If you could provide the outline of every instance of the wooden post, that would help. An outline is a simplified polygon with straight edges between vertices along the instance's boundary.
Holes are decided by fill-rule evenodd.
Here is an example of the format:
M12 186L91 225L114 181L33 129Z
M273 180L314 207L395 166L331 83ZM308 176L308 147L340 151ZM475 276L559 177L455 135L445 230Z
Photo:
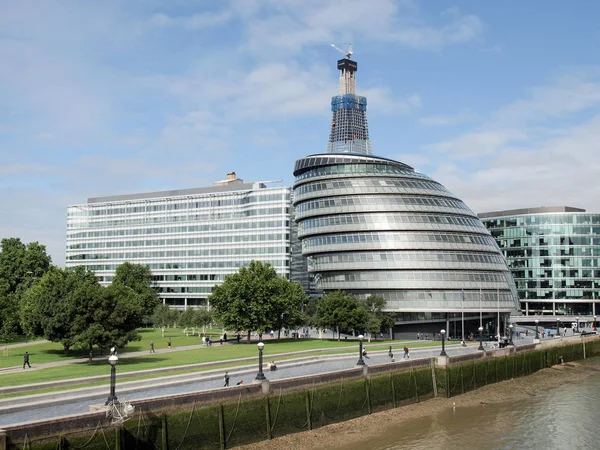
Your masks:
M417 378L418 377L414 376L414 372L413 371L413 376L415 384L415 395L416 401L418 404L419 400L419 396L418 387Z
M450 368L448 365L445 367L445 371L446 389L446 397L449 398L451 397L450 380Z
M0 450L7 450L7 435L5 430L0 430Z
M307 418L307 426L308 430L312 430L312 419L311 410L312 410L311 406L310 391L307 390L305 393L305 403Z
M437 379L435 369L435 361L432 357L430 360L430 364L432 375L432 382L433 386L434 398L438 398L437 383Z
M225 426L224 421L224 411L223 404L219 404L219 413L218 411L219 418L219 424L220 444L220 448L221 450L225 450L226 448Z
M264 397L265 405L266 424L267 434L267 439L272 440L271 419L271 418L269 396L268 395Z
M122 425L118 426L115 430L115 450L121 450L123 447L123 429Z
M367 406L367 410L368 414L371 414L372 412L371 406L370 389L370 380L368 377L365 381L366 394Z
M390 381L391 385L392 397L393 408L397 408L396 392L394 380L393 375L394 374L390 373Z
M460 368L461 386L461 393L463 394L465 393L464 384L464 373L463 366L461 363Z
M168 450L168 432L167 419L167 415L163 413L161 423L162 432L161 435L161 449L164 450Z

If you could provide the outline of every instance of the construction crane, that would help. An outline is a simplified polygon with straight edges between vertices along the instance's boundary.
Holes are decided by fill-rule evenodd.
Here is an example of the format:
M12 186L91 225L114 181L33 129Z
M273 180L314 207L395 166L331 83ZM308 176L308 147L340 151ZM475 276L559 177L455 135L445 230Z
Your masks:
M352 47L352 43L348 43L348 50L346 51L343 50L338 47L334 44L330 44L332 47L341 53L344 54L346 59L350 59L351 55L353 54Z

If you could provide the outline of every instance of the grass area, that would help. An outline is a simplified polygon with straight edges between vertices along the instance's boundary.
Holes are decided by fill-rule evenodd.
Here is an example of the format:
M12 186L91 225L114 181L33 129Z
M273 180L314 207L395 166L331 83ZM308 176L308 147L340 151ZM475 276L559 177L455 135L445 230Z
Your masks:
M357 353L355 342L351 341L338 341L314 340L306 340L286 341L292 346L305 349L332 348L318 355L336 355ZM242 366L254 367L256 363L252 361L239 362L231 359L227 359L221 364L198 368L177 370L165 373L135 376L124 379L121 382L155 379L168 376L196 373ZM73 389L106 385L108 381L99 381L88 383L74 384L67 387L60 387L39 389L0 395L0 399L9 398ZM51 379L40 379L23 381L23 375L34 374L26 371L21 374L4 375L0 378L6 386L26 384L49 381L57 379L53 369L44 369L43 374L52 373ZM365 344L370 352L387 350L390 342L382 341L374 341L370 344ZM75 378L96 375L106 375L108 380L108 373L106 367L103 363L97 363L93 366L101 371L91 375L63 376L62 379ZM248 350L255 347L244 344L239 346L218 346L209 348L197 349L210 351L214 348L228 349L235 348ZM411 349L435 346L440 343L426 341L411 346ZM297 353L277 360L279 361L292 361L309 355ZM404 344L398 341L393 341L392 345L396 353L401 353ZM166 365L175 367L180 366L180 358L175 358L172 364ZM167 356L175 356L184 352L166 353ZM135 365L134 371L143 370L141 366ZM277 347L277 351L270 352L274 354L286 351L278 351L283 347ZM283 341L271 343L281 345ZM341 346L338 350L334 349L336 345ZM134 364L138 357L131 359ZM316 345L319 343L327 343L327 345ZM75 367L71 365L63 368L73 367ZM245 356L237 356L242 359ZM89 369L89 366L82 366ZM201 362L209 362L205 360Z
M206 362L227 362L234 365L238 359L249 357L256 357L257 353L255 342L251 344L225 345L214 344L210 347L201 347L189 350L165 352L143 355L129 358L125 357L120 358L118 368L119 372L128 372L160 368L189 365ZM96 361L91 367L85 360L76 363L31 371L25 370L18 373L0 374L0 381L6 386L38 383L64 379L68 379L108 374L108 366L105 361ZM269 355L297 352L305 350L332 349L323 354L350 353L355 351L356 341L341 341L313 339L303 339L297 340L285 339L281 340L266 338L264 351L265 359L269 360ZM181 334L181 330L177 330L176 337L172 338L173 347L196 344L199 340L198 336L186 338ZM371 351L378 350L385 350L390 343L385 341L374 341L370 344L366 343L367 348ZM33 365L43 362L35 358L43 359L44 351L36 352L31 352L31 360ZM440 345L436 342L425 342L417 344L411 344L411 348L433 346ZM122 350L121 352L134 351L141 349L139 342ZM400 352L403 345L399 340L392 343L395 352ZM142 334L152 337L157 331L143 330ZM161 347L166 348L166 339L170 333L165 333L164 345ZM41 349L51 344L38 344ZM22 356L18 363L13 365L22 365ZM342 347L351 347L346 349Z
M0 346L0 368L15 367L23 364L23 355L27 350L30 355L30 363L38 364L74 360L88 357L88 351L84 349L73 349L65 356L62 344L38 340L29 342L30 345L12 348ZM201 344L201 339L197 334L186 336L181 328L165 330L164 337L159 329L139 329L141 340L129 343L124 349L118 349L118 353L125 353L141 351L149 351L149 343L153 340L155 350L167 348L167 339L171 338L173 347ZM222 332L222 328L206 328L206 334L211 336L213 340L217 340ZM96 357L100 354L97 348L93 350Z

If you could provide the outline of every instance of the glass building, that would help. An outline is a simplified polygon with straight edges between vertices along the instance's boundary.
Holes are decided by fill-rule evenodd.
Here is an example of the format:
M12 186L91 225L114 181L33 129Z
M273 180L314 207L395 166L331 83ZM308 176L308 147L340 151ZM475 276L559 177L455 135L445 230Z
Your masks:
M600 214L587 213L584 209L562 206L509 210L483 213L479 215L485 225L500 246L515 280L524 315L579 316L593 316L600 311Z
M117 266L125 262L141 264L150 268L160 296L164 303L180 308L205 306L214 286L223 282L225 276L256 260L271 264L279 275L289 278L291 257L290 231L291 225L291 189L287 187L268 188L262 183L245 183L231 172L225 181L214 183L213 187L95 198L89 198L87 204L68 206L66 267L84 266L94 271L105 286L111 282Z
M404 163L372 155L367 130L357 130L366 126L366 100L359 102L347 102L347 108L359 108L359 114L339 115L340 106L337 95L331 104L334 115L328 153L312 155L296 161L293 202L303 254L308 260L308 269L318 287L324 291L342 290L364 298L370 295L382 295L387 301L386 311L397 312L397 324L418 323L422 332L424 322L438 323L432 330L439 330L439 322L445 322L450 331L450 321L461 320L461 312L476 318L478 328L480 313L493 321L499 315L506 316L520 307L513 279L497 244L475 213L441 184ZM354 77L351 88L342 87L348 77L346 67L338 62L341 72L340 95L350 91L354 95ZM494 331L496 322L486 321L485 326ZM331 140L341 140L340 145L332 145ZM339 129L351 130L351 133L339 133ZM351 139L356 139L359 145L351 145ZM339 123L346 118L350 123Z

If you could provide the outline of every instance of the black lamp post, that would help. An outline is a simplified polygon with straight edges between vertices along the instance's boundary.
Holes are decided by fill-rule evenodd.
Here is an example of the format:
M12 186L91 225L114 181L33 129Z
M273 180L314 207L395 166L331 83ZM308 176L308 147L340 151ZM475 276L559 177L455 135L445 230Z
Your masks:
M557 318L556 321L557 321L556 324L556 336L559 337L560 335L560 319Z
M116 374L116 366L118 362L118 357L113 353L108 359L108 361L111 366L110 390L110 394L105 404L105 405L109 405L111 403L118 403L116 394L115 396Z
M539 320L536 319L535 322L536 326L536 330L535 339L539 339L539 332L538 328L539 324Z
M576 320L576 332L579 333L579 318L577 315Z
M510 340L510 344L514 346L513 339L513 324L510 324L509 327Z
M482 345L483 333L483 328L481 325L478 329L479 333L479 345L478 350L484 350L483 343Z
M363 341L364 337L362 334L358 336L359 342L359 358L356 365L360 366L364 366L365 364L364 360L363 359Z
M593 321L594 327L594 331L597 331L597 326L596 322L597 318L598 317L594 316L594 323Z
M257 345L259 352L259 361L258 372L255 378L255 380L260 381L266 380L266 378L263 372L263 352L264 346L265 346L263 342L259 342Z
M442 348L441 351L440 356L447 356L447 354L445 350L445 338L446 330L442 329L440 332L442 344Z

